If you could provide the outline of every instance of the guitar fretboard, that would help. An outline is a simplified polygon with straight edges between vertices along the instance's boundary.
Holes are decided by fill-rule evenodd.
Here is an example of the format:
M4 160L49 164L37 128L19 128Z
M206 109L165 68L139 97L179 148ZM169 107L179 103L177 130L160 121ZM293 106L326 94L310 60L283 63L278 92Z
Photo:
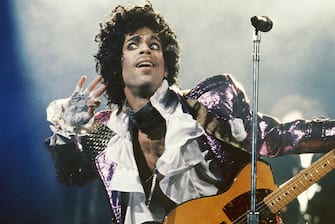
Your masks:
M332 171L335 167L335 148L313 163L310 167L305 169L300 172L295 176L282 185L279 189L273 192L264 198L265 203L273 213L277 212L295 198L319 180L328 173Z

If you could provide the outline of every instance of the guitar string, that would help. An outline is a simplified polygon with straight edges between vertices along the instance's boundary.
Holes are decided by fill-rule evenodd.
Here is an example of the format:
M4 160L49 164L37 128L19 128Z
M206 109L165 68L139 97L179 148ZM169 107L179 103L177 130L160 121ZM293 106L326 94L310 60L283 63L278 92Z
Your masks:
M250 212L250 210L248 210L240 216L236 218L236 219L232 221L232 224L236 224L243 223L247 220L247 216ZM258 203L257 202L256 207L259 212L260 213L265 211L269 208L268 207L264 202L265 201L262 201ZM323 162L316 165L315 168L320 168L322 169L329 168L324 166L325 163ZM327 167L329 164L332 168L331 161L330 163L328 159L325 159L327 163ZM330 171L326 172L323 176L330 172L332 169ZM277 195L279 195L278 193Z
M301 179L304 178L306 184L309 184L310 180L311 179L306 179L307 177L312 178L315 182L319 180L325 175L331 171L331 166L332 168L333 161L328 160L333 158L324 157L320 159L320 162L311 166L312 169L308 172L307 171L305 172L303 171L297 174L296 177ZM274 194L272 198L282 198L282 192L287 192L288 190L292 190L293 194L297 190L301 191L301 186L299 186L299 183L294 184L290 183L288 184L283 186L283 191L279 191L279 192ZM320 177L318 173L318 177L313 177L312 173L319 170L320 171L322 170L323 175ZM297 195L298 194L294 194L297 196L301 193L304 191L302 191ZM300 180L300 184L304 186L304 185ZM311 185L306 188L307 190Z

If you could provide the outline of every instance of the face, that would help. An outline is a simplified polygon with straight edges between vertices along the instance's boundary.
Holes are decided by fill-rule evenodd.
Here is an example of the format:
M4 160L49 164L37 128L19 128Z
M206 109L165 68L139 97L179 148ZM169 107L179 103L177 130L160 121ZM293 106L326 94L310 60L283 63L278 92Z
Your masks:
M165 70L165 66L161 43L157 35L148 28L145 27L137 30L135 33L126 35L122 51L123 55L122 60L122 74L126 89L127 89L133 94L140 97L145 97L147 98L151 96L161 84L166 75Z

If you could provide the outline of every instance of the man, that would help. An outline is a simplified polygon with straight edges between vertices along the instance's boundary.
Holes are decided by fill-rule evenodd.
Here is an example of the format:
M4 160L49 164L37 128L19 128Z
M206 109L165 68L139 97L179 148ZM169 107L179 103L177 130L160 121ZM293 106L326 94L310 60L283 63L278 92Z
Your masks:
M54 134L45 142L54 160L57 175L60 181L69 185L79 185L98 178L102 180L109 198L115 223L132 223L161 222L168 213L179 204L193 199L225 192L231 185L235 177L250 160L252 115L248 103L240 86L228 74L209 77L188 92L181 92L176 83L178 70L179 48L175 35L162 16L154 12L151 5L127 8L120 6L115 8L110 19L101 25L101 29L96 39L99 44L99 50L96 56L97 68L100 75L82 92L86 76L79 79L75 93L70 98L52 102L47 109L48 119L52 124L51 128ZM259 114L258 156L274 157L289 154L329 151L335 144L334 121L324 120L305 121L299 120L281 125L275 118ZM100 104L98 98L105 92L111 110L94 113L95 108ZM97 85L102 81L102 87Z

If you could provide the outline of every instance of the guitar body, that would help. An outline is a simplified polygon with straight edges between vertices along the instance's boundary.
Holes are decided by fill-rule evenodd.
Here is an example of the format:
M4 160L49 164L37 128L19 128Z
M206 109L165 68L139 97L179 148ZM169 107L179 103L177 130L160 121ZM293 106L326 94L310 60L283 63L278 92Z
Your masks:
M251 164L247 164L241 171L230 188L226 192L214 196L210 196L197 199L191 200L180 205L169 214L165 219L163 223L166 224L205 224L203 223L213 224L247 223L247 215L250 210L251 168ZM274 180L272 172L269 166L265 162L258 161L257 164L256 203L261 202L266 195L277 189ZM260 210L259 223L280 223L277 216L270 212L264 204L262 212Z

